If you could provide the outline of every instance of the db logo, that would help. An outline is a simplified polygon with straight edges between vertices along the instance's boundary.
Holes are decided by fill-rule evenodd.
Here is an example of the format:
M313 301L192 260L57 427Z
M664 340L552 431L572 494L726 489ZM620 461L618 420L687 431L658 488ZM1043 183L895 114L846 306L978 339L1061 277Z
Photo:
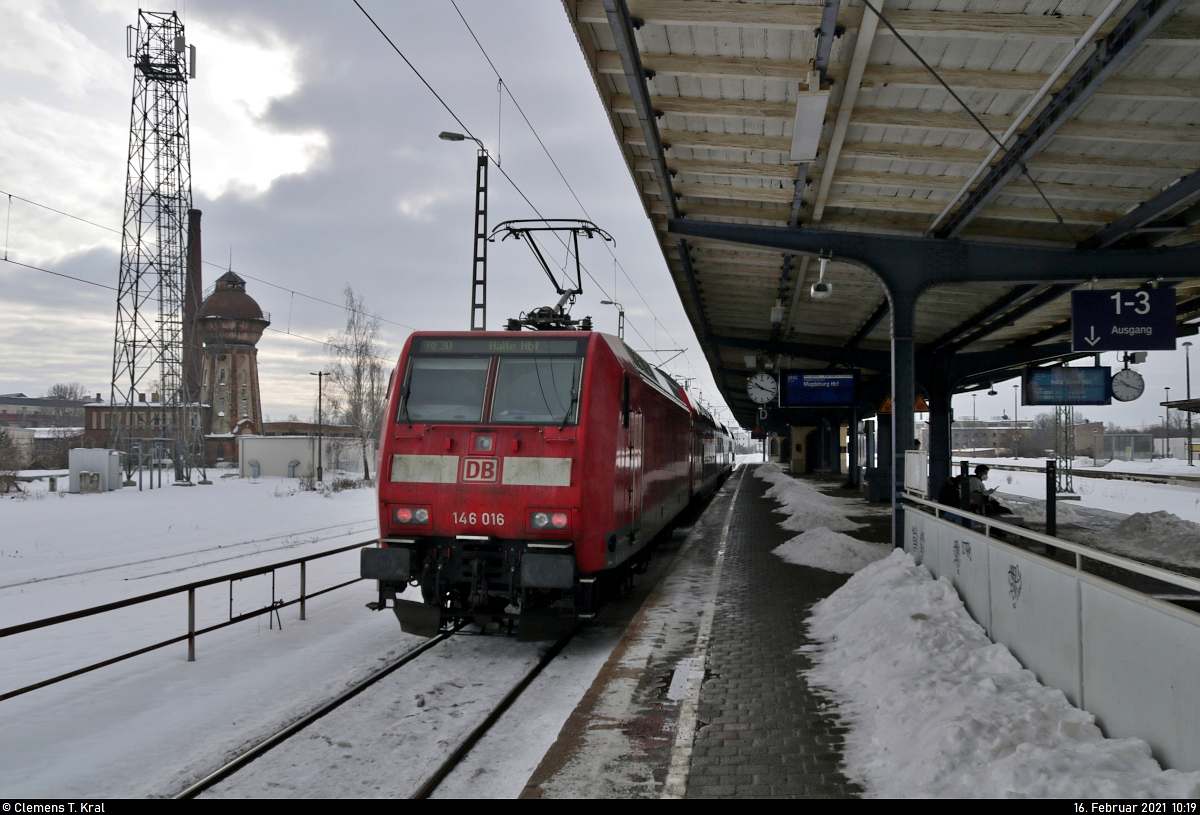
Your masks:
M463 482L496 482L498 473L498 461L493 458L464 458L462 477Z

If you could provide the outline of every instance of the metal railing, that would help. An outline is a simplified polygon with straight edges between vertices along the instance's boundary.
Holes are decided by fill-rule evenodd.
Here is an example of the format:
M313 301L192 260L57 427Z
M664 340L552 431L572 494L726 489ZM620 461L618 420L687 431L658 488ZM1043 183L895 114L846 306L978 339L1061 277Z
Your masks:
M1149 743L1153 756L1167 768L1190 772L1200 770L1200 686L1193 681L1200 644L1200 614L1176 603L1199 598L1200 579L1099 550L915 496L904 495L905 549L936 578L947 580L961 598L966 609L993 642L1000 643L1045 686L1060 689L1070 703L1093 714L1105 735L1112 738L1138 737ZM1027 548L1023 542L1035 542L1074 554L1075 567ZM1160 593L1158 586L1182 588L1188 595ZM1103 564L1123 574L1105 575L1091 568ZM1137 586L1146 577L1154 583Z
M976 532L990 538L992 528L997 529L1011 535L1040 543L1075 554L1075 570L1082 570L1083 557L1180 587L1200 592L1200 579L1184 575L1090 547L996 520L992 517L982 515L925 499L906 491L904 500L933 510L933 515L943 520L954 521L943 516L948 515L971 521Z
M176 636L0 695L1 701L168 646L186 641L188 645L188 662L195 661L195 639L199 636L265 614L277 614L279 609L299 604L301 621L306 619L306 601L363 580L359 577L311 593L307 592L307 562L328 557L375 544L376 538L315 554L260 567L198 581L192 583L94 607L0 629L0 639L10 636L77 620L184 593L188 595L188 622L187 633ZM229 581L230 587L230 619L200 629L196 629L195 598L197 589ZM266 574L272 574L272 599L270 604L254 611L234 615L232 599L233 582ZM300 567L299 596L290 600L276 599L274 575L277 570L296 565Z

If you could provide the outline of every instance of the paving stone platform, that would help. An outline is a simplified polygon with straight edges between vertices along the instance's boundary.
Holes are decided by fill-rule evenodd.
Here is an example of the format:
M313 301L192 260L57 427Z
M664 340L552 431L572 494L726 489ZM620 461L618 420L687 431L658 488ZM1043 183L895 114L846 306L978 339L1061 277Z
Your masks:
M523 797L659 797L665 788L681 706L669 692L692 655L704 606L717 593L685 795L691 798L798 797L855 797L862 792L840 772L844 729L825 700L801 675L811 664L801 647L812 644L804 625L812 605L841 586L848 576L786 563L770 552L797 533L782 530L776 502L765 497L769 484L753 476L753 465L734 474L706 511L660 583L648 597L616 649L527 786ZM882 543L891 539L888 514L868 511L865 516L849 515L866 526L855 537ZM726 518L731 521L719 587L713 584L714 567ZM832 479L822 488L838 497L859 497L857 492L842 491Z
M786 563L770 551L797 533L785 531L777 524L783 517L773 511L779 504L763 495L770 485L747 472L733 513L720 592L710 641L708 673L702 687L698 717L701 724L695 740L686 797L851 797L861 793L839 770L844 729L825 709L827 703L800 675L812 664L798 649L810 643L803 623L812 605L841 586L848 576Z

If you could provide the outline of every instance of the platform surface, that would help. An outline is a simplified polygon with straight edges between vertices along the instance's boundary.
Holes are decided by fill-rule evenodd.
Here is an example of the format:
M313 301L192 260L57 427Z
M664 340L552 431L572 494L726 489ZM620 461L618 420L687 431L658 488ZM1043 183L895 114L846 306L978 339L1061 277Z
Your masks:
M698 521L662 581L648 597L619 644L526 787L522 797L786 797L854 797L861 791L840 773L844 729L819 691L809 686L802 673L811 665L803 649L811 644L804 624L812 605L842 585L848 576L786 563L771 551L797 533L780 528L776 502L764 496L770 485L753 476L753 465L735 471ZM889 533L876 514L860 537L885 541Z

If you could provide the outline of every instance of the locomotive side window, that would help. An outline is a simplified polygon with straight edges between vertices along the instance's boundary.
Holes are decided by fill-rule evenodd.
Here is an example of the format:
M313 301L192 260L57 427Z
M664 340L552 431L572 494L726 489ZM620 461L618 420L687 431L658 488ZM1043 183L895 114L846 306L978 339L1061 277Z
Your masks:
M397 421L420 422L481 422L490 361L490 357L413 357L409 381Z
M497 423L536 424L562 424L575 422L579 406L583 359L576 357L527 357L501 356L497 374L490 421Z

